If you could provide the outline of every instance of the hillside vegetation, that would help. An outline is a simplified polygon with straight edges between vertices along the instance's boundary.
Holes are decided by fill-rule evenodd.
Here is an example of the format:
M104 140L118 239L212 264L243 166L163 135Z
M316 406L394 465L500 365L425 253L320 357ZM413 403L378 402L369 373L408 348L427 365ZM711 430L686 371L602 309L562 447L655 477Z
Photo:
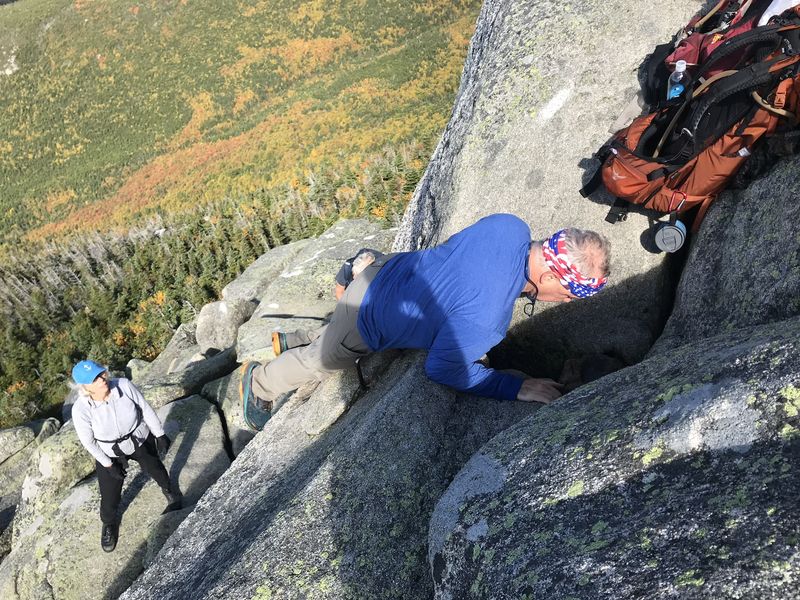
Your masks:
M100 2L52 0L24 0L0 7L0 229L0 336L0 427L17 423L52 409L62 400L70 363L88 354L119 369L131 357L153 358L180 322L188 319L267 247L319 232L337 216L369 215L391 223L398 219L447 120L479 5L478 1L200 1Z

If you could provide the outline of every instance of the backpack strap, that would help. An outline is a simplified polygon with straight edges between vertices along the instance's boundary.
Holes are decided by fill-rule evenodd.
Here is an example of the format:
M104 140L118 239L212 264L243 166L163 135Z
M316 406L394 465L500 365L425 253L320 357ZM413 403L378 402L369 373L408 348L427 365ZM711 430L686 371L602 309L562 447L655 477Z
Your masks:
M622 221L626 221L630 207L630 203L620 198L616 198L614 203L611 207L605 219L606 222L613 224Z
M600 161L600 165L598 168L589 180L579 191L580 195L585 198L593 193L602 185L602 173L603 165L608 157L611 153L611 145L607 144L602 147L595 153L595 157Z

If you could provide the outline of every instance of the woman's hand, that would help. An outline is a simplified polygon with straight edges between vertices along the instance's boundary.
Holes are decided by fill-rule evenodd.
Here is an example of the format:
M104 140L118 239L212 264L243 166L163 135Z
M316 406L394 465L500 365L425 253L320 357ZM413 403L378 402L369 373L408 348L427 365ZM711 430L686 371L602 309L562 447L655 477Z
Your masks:
M112 478L120 480L124 480L126 475L126 471L120 463L116 462L112 462L111 466L107 467L108 471Z
M171 440L165 434L156 438L156 445L158 453L163 456L167 453L171 445Z
M535 378L528 378L524 380L517 397L517 400L529 402L538 402L544 404L548 404L562 395L563 386L557 382L551 379L543 378L539 379Z

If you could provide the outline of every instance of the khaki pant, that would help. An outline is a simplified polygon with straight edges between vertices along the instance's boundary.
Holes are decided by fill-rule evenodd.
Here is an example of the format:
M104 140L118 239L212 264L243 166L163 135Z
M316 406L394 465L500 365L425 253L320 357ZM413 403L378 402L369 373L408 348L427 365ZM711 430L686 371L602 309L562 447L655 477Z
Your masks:
M331 373L352 366L358 358L371 352L359 334L357 327L358 311L368 286L390 255L369 266L348 286L338 303L329 323L325 326L314 331L318 336L308 345L287 350L270 363L260 366L253 370L252 379L252 389L255 396L265 401L275 401L281 394L294 390L311 381L323 379Z

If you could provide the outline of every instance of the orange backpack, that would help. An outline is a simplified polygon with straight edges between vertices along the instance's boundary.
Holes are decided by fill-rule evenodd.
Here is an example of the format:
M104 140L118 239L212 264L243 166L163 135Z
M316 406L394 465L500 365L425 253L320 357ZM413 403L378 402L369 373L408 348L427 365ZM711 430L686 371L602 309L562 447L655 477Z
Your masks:
M748 26L739 20L735 35L714 46L702 65L694 66L691 72L693 81L682 96L674 100L657 101L653 111L637 118L627 127L619 131L596 155L602 162L600 169L580 193L585 197L602 183L617 199L606 220L613 223L626 217L628 202L674 216L699 206L692 228L696 230L711 203L765 137L798 127L800 106L800 6L772 20L765 27ZM679 41L666 63L688 51L681 43L688 40L698 47L704 47L695 32ZM666 91L666 80L662 79L662 91Z

